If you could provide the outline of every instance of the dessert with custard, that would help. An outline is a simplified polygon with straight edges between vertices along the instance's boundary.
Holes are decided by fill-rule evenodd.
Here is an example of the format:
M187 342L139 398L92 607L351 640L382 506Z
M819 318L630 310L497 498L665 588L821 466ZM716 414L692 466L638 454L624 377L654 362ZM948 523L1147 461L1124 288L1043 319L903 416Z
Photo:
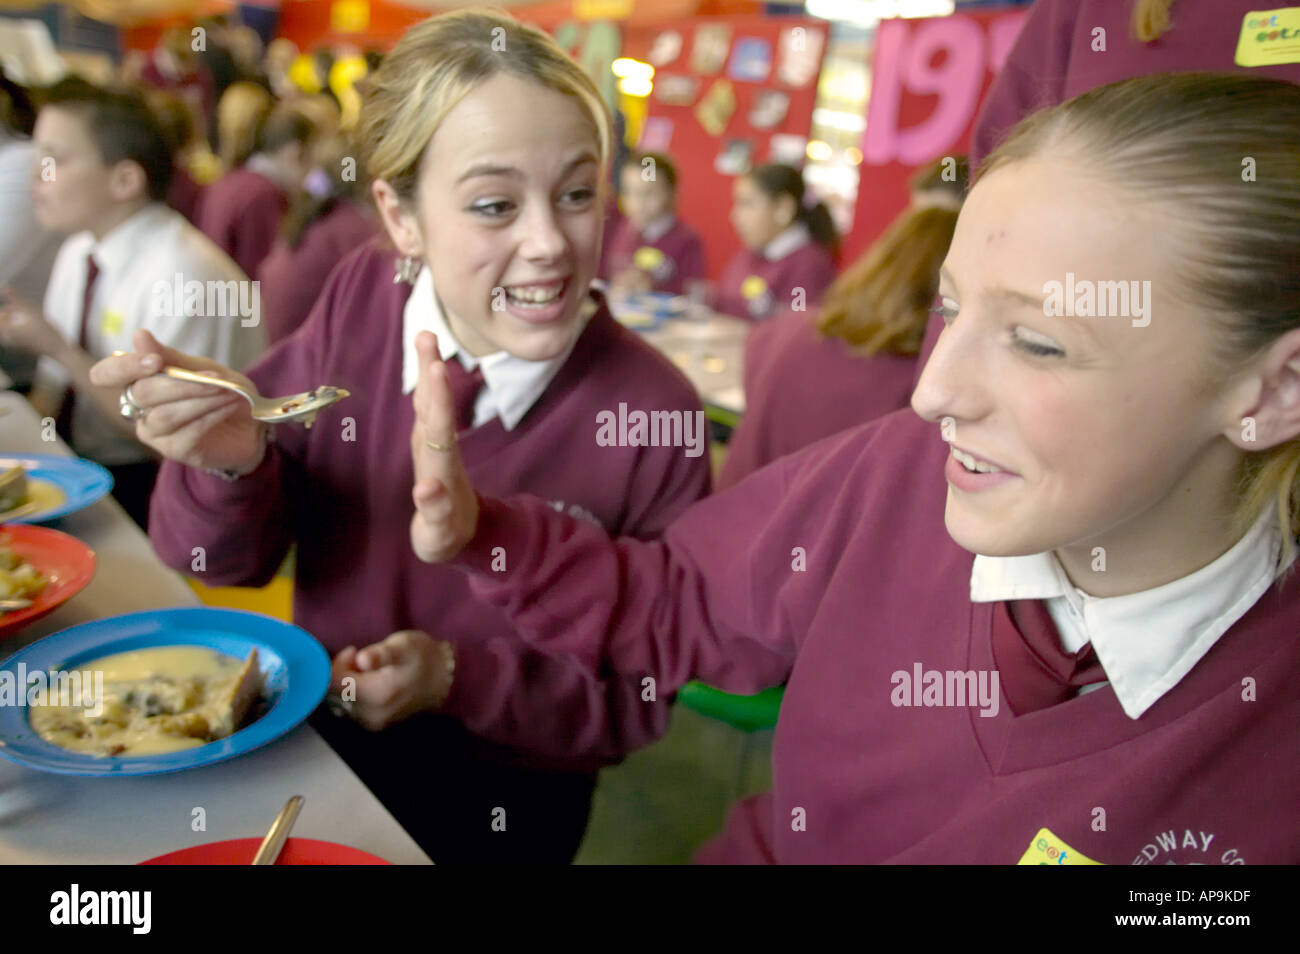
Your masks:
M29 719L34 730L46 741L70 750L93 755L126 757L159 754L192 748L227 737L246 723L263 689L256 648L243 661L197 645L152 648L114 655L75 667L102 677L102 700L77 700L88 704L39 706L32 709Z

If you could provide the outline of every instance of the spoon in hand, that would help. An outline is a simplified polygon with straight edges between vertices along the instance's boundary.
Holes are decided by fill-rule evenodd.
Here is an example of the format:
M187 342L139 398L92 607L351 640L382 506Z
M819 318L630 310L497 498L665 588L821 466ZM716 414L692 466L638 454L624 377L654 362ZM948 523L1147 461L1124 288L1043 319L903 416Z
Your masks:
M242 395L251 405L253 419L270 424L276 424L292 421L300 421L309 429L321 410L349 396L350 392L345 389L329 386L321 386L311 391L280 397L264 397L252 386L247 387L232 381L168 365L160 373L181 380L220 387Z

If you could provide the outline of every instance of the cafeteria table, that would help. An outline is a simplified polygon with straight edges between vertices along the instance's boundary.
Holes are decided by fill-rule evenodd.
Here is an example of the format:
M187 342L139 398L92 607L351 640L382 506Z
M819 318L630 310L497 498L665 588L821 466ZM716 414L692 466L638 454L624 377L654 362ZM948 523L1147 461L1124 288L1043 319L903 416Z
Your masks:
M291 836L344 843L395 863L430 864L427 856L314 730L304 725L272 744L231 761L166 775L131 778L86 778L38 772L0 758L0 864L131 864L187 847L235 838L262 837L288 798L299 793L306 799ZM158 560L147 539L110 496L49 525L90 545L97 557L97 573L87 588L50 614L0 643L0 659L41 637L84 622L142 610L199 605L187 583ZM15 392L0 392L0 454L71 453L61 441L43 441L41 421L29 403ZM206 830L194 831L197 817L204 817Z
M611 298L610 307L614 315L640 333L645 340L670 359L684 374L695 388L710 419L733 428L745 411L742 370L745 341L752 325L748 322L707 310L697 317L667 318L654 325L644 326L625 320L620 302Z

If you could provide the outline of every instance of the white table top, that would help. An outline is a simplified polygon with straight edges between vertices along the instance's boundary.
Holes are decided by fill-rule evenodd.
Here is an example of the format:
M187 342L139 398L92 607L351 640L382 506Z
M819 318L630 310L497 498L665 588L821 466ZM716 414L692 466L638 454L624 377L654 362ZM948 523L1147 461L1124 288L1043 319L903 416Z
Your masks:
M297 793L306 799L291 836L341 842L396 863L427 864L431 861L316 732L305 725L271 745L229 762L169 775L138 778L80 778L37 772L0 758L0 863L133 863L190 846L236 838L262 837L287 799ZM82 540L97 553L97 574L88 587L61 608L0 643L0 659L42 636L88 621L149 609L199 604L186 583L157 559L147 539L110 496L51 525ZM28 402L14 392L0 392L0 453L70 453L62 442L42 442L39 420ZM193 831L195 808L202 808L207 830Z

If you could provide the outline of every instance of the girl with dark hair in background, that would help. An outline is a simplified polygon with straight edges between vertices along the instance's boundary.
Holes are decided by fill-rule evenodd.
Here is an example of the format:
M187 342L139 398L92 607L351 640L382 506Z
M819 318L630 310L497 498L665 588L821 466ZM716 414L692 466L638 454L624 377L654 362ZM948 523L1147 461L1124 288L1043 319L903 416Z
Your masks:
M911 203L865 253L833 283L818 312L789 311L753 329L746 343L744 370L746 412L731 439L717 488L722 490L775 459L835 433L907 406L911 394L917 357L938 286L940 266L949 247L967 184L968 169L965 157L947 157L919 170L911 182Z
M839 237L828 209L823 203L809 201L801 171L785 164L771 164L758 167L734 180L731 222L745 248L735 255L720 278L715 307L725 313L755 321L764 320L785 309L814 306L835 277Z

